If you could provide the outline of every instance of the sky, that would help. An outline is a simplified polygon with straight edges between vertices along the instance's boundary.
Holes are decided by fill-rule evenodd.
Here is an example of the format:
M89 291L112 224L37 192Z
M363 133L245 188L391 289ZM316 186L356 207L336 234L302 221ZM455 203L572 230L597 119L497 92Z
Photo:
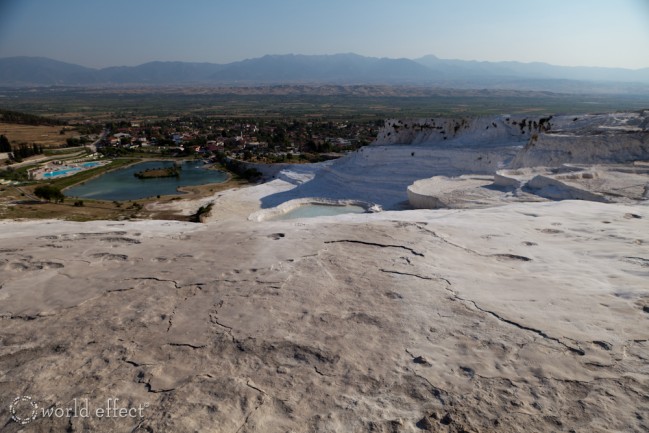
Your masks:
M225 63L272 54L320 54L353 53L368 56L412 59L431 54L446 59L497 61L545 62L558 65L618 67L635 69L649 67L649 0L299 0L0 0L0 57L19 56L42 56L90 67L130 66L156 60Z

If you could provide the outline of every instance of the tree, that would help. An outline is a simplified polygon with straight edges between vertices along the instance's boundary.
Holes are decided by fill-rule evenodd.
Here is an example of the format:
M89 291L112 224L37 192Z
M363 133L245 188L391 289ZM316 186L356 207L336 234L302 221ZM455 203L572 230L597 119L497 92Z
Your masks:
M77 138L67 138L66 141L68 147L79 147L80 145L81 144L79 139Z
M35 144L29 146L24 143L20 143L18 146L13 148L14 159L19 160L17 159L21 159L27 158L36 154L42 153L42 148Z
M42 185L35 188L34 193L37 197L49 201L53 201L56 203L63 202L65 198L64 194L62 193L60 189L54 186L50 185Z
M4 135L0 135L0 153L3 153L12 152L12 148L9 141Z

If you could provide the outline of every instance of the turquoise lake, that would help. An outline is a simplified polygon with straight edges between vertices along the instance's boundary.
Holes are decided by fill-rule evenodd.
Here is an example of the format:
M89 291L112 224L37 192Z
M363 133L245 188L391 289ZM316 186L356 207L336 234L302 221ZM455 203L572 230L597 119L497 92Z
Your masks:
M186 161L181 164L182 169L179 177L139 179L133 175L137 172L148 169L173 166L174 161L149 161L136 164L132 166L113 171L65 190L65 195L74 197L105 200L133 200L160 195L166 195L179 194L177 187L199 185L211 183L220 183L226 181L228 176L225 172L206 168L205 164L200 161Z

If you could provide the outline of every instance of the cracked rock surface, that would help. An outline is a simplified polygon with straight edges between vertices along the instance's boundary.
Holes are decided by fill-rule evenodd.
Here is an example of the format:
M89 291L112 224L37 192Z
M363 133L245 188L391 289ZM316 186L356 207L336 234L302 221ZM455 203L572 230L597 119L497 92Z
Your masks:
M0 222L0 431L5 432L332 432L646 432L649 425L649 207L567 202L516 204L490 209L397 212L273 222L216 222L204 225L166 222ZM68 408L75 399L88 399L92 407L105 406L108 398L119 398L119 407L134 408L146 403L142 417L38 417L26 426L12 421L9 406L16 396L29 396L43 408Z

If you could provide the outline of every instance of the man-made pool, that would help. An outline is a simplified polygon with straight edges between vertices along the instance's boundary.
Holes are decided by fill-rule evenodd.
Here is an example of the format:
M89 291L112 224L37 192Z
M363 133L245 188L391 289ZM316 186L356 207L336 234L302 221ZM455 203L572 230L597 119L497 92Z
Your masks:
M64 176L69 174L73 172L76 172L81 170L81 168L77 167L73 167L69 168L58 170L47 172L43 174L43 178L47 179Z
M173 167L174 161L148 161L110 172L64 191L67 196L105 200L133 200L160 195L178 194L177 187L199 185L211 183L220 183L226 181L228 177L226 173L221 171L208 169L202 161L186 161L181 164L180 176L176 177L141 179L134 176L135 173L143 170L163 167Z
M79 171L96 167L102 164L99 162L86 162L81 164L60 169L61 170L56 170L43 173L42 176L45 179L49 179L57 177L61 177L66 176Z
M306 205L301 205L285 213L270 218L270 220L288 220L302 218L309 218L321 216L333 216L351 213L365 213L366 211L363 207L355 205L338 205L316 204L304 204Z

